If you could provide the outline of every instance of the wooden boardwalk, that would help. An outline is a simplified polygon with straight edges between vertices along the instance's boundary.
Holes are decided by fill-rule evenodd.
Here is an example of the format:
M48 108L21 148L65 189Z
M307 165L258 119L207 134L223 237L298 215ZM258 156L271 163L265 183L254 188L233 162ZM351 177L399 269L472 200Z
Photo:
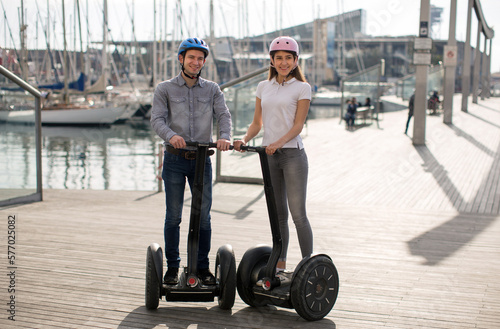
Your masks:
M490 99L469 107L469 114L454 110L454 125L443 125L441 116L428 116L427 121L427 146L414 147L409 137L403 134L407 112L384 113L379 123L349 132L335 119L313 120L309 122L305 142L310 164L308 211L315 238L315 251L330 254L338 269L340 278L340 292L334 308L324 320L311 323L304 321L292 310L273 307L249 308L237 296L233 311L221 311L215 303L178 303L161 301L158 311L147 311L144 305L145 250L151 242L163 243L164 197L162 193L136 191L44 190L44 202L0 209L0 215L3 219L0 288L0 328L336 328L500 328L500 137L500 99ZM270 237L262 185L218 183L214 185L212 260L219 245L233 244L238 264L245 250L258 243L270 243ZM16 216L15 322L8 320L10 272L7 256L7 221L9 215ZM258 171L257 158L250 155L226 154L223 171L230 173ZM289 254L289 269L298 263L300 254L295 234L292 227ZM187 223L186 219L182 224L181 249L185 250ZM460 108L460 98L455 98L455 109Z

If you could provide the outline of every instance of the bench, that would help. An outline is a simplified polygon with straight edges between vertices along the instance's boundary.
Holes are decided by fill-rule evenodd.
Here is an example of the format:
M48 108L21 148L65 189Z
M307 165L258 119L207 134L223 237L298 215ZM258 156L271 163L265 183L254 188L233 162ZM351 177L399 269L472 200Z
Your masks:
M359 125L359 123L357 124L358 119L362 119L363 120L363 124L366 125L367 123L367 119L371 119L371 114L373 107L363 106L361 106L357 108L355 121L355 125Z

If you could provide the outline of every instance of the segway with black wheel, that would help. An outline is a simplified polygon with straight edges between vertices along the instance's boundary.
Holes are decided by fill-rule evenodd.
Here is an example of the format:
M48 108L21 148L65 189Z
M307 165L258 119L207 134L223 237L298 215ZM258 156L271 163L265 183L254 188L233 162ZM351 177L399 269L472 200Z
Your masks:
M257 152L259 155L264 183L264 187L271 229L273 246L259 245L247 250L243 256L237 270L237 288L240 298L247 304L254 307L272 305L295 309L300 316L309 321L315 321L324 318L332 309L337 299L339 287L339 279L337 270L330 257L325 254L315 254L304 258L296 267L292 275L291 283L282 285L276 274L276 268L282 248L282 241L280 232L274 193L272 187L268 161L264 147L241 146L241 150Z
M216 253L215 275L216 285L204 285L197 275L197 266L201 213L201 207L203 199L204 171L206 157L210 148L217 148L217 143L186 142L187 145L197 147L196 155L195 174L192 190L192 198L188 240L187 265L180 273L177 285L168 285L163 283L163 252L159 244L153 242L147 250L145 296L146 309L154 310L158 308L160 299L165 296L166 301L174 301L207 302L213 301L217 296L220 309L231 309L234 305L236 289L236 267L235 256L231 245L227 244L220 247Z

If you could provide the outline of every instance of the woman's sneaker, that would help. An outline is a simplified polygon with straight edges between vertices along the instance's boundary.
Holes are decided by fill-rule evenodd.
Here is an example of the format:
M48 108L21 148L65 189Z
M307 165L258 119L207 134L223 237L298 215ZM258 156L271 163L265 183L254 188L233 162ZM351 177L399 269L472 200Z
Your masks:
M293 272L288 271L284 270L285 271L280 271L275 275L279 278L280 282L280 285L286 285L291 284L293 275Z

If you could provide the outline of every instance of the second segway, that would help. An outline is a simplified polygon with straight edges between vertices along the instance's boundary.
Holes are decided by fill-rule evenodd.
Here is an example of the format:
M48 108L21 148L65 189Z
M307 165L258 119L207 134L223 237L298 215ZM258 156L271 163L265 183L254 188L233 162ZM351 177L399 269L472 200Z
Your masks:
M282 307L295 309L300 316L309 321L315 321L324 318L332 309L337 299L339 287L339 279L337 270L330 257L325 254L315 254L304 258L296 267L292 275L291 283L282 285L276 274L276 267L282 248L282 241L279 226L274 192L272 187L267 156L264 147L241 146L241 150L257 152L259 155L264 183L264 187L271 229L273 246L258 245L246 251L238 267L237 274L237 290L241 299L250 306L258 307L271 304Z

